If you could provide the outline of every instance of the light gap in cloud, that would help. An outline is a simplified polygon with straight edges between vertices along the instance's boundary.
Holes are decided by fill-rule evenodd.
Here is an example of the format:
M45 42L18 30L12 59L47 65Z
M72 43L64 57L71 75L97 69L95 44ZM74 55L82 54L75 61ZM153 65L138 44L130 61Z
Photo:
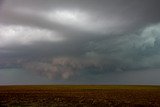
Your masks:
M61 35L60 37L60 34L54 31L49 30L45 29L35 28L27 26L13 25L0 25L0 46L3 47L10 45L16 44L19 45L29 45L35 42L47 41L50 42L62 41L63 39Z

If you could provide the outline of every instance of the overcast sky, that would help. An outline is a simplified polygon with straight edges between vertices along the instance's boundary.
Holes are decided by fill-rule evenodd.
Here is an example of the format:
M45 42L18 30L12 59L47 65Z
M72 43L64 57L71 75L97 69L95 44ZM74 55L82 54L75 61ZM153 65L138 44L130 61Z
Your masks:
M0 75L0 84L76 84L156 84L160 85L160 59L160 0L0 0Z

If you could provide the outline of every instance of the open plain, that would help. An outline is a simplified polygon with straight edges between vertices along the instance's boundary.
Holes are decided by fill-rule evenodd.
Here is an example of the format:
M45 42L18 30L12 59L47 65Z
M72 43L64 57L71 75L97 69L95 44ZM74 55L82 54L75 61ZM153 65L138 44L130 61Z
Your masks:
M29 86L1 86L0 89L0 107L160 107L160 87L158 86L122 86L114 85L116 86L108 85L43 85L35 85L37 86L31 85L32 86L27 85Z

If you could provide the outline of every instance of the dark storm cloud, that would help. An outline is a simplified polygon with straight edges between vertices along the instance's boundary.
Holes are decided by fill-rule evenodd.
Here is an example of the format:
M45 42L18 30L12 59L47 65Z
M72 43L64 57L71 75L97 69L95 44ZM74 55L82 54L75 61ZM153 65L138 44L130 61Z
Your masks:
M57 9L72 10L77 9L88 12L90 14L96 17L94 17L95 22L103 19L106 21L112 19L118 20L121 22L119 23L124 23L131 27L143 26L145 24L156 22L158 22L160 17L158 10L159 10L159 6L160 2L157 0L151 0L153 1L148 0L144 0L140 1L136 0L132 1L124 0L112 1L114 0L108 0L94 1L88 0L84 1L76 0L75 1L71 0L64 1L64 0L57 1L47 0L49 1L37 0L31 1L17 0L13 1L9 0L8 1L6 0L6 5L4 5L4 8L7 8L7 14L10 16L5 17L4 20L8 21L7 19L11 20L11 24L12 23L18 22L31 25L34 24L38 24L39 27L46 25L47 26L52 26L48 23L42 18L35 16L38 14L32 14L35 12L31 12L27 14L25 12L28 8L32 11L39 12L52 10ZM12 8L18 9L23 13L17 13L13 12ZM56 29L55 23L54 22L52 29L55 25L54 29ZM120 27L123 29L124 25ZM8 12L12 12L9 15ZM126 29L125 27L123 30Z
M1 60L0 65L3 69L3 67L17 66L46 76L50 78L62 78L67 79L80 76L86 78L90 76L103 75L107 75L106 72L114 72L131 71L149 69L159 69L160 58L159 53L160 43L160 17L159 8L160 0L93 0L44 0L5 0L1 3L0 16L0 56Z

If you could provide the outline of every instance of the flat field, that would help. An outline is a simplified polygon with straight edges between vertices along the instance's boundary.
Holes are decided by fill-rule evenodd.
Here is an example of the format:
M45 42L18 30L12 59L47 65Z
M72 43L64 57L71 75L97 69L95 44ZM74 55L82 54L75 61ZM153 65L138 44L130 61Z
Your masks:
M160 86L136 86L108 85L30 85L26 86L0 86L0 107L160 107Z

